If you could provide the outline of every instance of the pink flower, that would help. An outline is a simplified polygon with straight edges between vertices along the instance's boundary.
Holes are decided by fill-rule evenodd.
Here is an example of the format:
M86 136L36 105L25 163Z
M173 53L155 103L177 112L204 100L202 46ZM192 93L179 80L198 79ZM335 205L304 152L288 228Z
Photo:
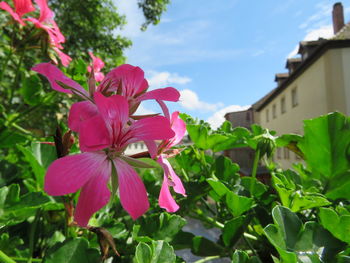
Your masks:
M61 51L64 48L61 44L65 42L65 38L61 32L55 21L53 20L54 12L48 7L47 0L35 0L40 9L40 15L39 19L31 17L27 18L26 20L31 22L38 28L45 30L49 36L49 41L54 50L59 56L63 66L68 66L71 60L69 56Z
M22 19L23 18L21 17L27 13L34 11L35 9L32 4L32 1L30 0L13 0L15 9L14 11L5 1L0 2L0 8L8 12L13 18L15 20L19 23L24 26L26 25Z
M89 52L89 54L92 60L92 67L90 66L89 65L87 69L90 73L93 68L95 80L98 82L102 81L104 79L104 75L101 71L100 73L101 70L104 66L105 65L103 61L98 57L94 56L95 55L91 52Z
M48 169L45 179L45 191L51 195L63 195L75 192L81 189L80 195L74 217L80 226L86 226L91 216L109 202L111 193L107 186L111 176L113 165L117 173L120 198L123 208L135 219L142 215L149 207L146 190L140 178L134 170L127 162L127 158L122 155L128 144L142 140L166 140L175 136L167 118L159 116L134 121L129 119L129 108L127 100L119 95L104 97L101 93L95 92L94 99L97 109L93 116L83 120L72 118L70 124L79 126L80 146L83 153L64 157L53 162ZM82 115L86 114L86 100L82 107L75 110L83 110Z
M32 69L32 70L37 72L46 77L50 83L52 88L53 89L59 92L67 93L72 94L76 94L81 97L85 99L88 99L89 95L88 93L81 85L64 75L62 71L61 71L55 66L50 63L42 63L35 65ZM60 82L64 84L65 86L71 88L69 89L63 88L62 86L57 83Z
M111 94L116 93L126 98L129 104L130 115L134 113L141 102L145 100L155 99L159 103L168 119L168 109L163 101L179 101L180 93L175 88L169 87L161 89L157 89L147 92L148 84L147 80L144 77L144 73L142 69L128 64L124 64L110 71L98 87L96 90L104 94ZM49 63L42 63L34 66L32 69L46 77L49 81L53 89L54 89L60 92L71 93L73 92L81 97L85 100L90 100L88 93L79 84L67 77L55 66ZM57 81L63 82L66 85L71 88L71 90L64 88L57 84Z
M186 196L185 190L181 181L174 171L172 167L166 158L169 157L167 153L171 148L179 143L182 139L185 134L186 130L186 125L183 120L179 119L179 112L174 112L171 117L171 127L175 134L172 138L165 140L157 147L154 141L150 141L146 142L152 158L157 158L157 162L162 166L164 172L163 181L159 197L159 206L163 208L168 212L176 212L179 208L179 207L172 196L168 187L172 187L175 192Z
M98 87L98 91L103 93L114 92L123 96L129 101L130 109L130 113L134 113L138 106L141 101L153 99L157 100L157 102L165 100L166 101L178 101L180 96L179 92L175 88L170 87L159 89L152 90L147 92L148 86L148 82L144 77L144 73L142 69L128 64L124 64L116 68L115 68L108 73L102 82Z

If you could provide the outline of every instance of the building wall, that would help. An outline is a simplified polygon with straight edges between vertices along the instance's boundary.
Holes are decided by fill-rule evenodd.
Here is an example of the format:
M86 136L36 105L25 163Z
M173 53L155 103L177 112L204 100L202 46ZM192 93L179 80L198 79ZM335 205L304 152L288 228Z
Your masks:
M350 116L350 76L349 72L350 68L350 50L349 48L347 49L342 49L342 59L343 57L342 64L342 68L344 80L344 85L346 105L346 109L345 111L348 116Z
M282 92L277 96L267 105L259 111L259 124L264 127L274 130L279 134L290 133L296 133L301 134L303 130L303 120L317 117L324 114L334 111L338 111L349 114L350 94L350 76L346 73L350 68L350 48L345 48L341 49L335 49L329 50L315 62L296 79ZM297 157L292 153L285 153L285 149L280 149L276 156L275 161L279 162L283 168L290 167L292 163L296 161ZM298 105L292 106L292 90L297 89L297 97ZM285 100L285 112L281 113L281 101L283 97ZM273 117L273 105L276 105L276 118ZM266 111L269 111L269 120L266 119Z

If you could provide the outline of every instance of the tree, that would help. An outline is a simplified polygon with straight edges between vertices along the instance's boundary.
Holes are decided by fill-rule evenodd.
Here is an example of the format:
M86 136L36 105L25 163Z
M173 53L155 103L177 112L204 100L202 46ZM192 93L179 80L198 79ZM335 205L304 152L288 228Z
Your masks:
M75 0L52 0L50 4L56 14L55 19L66 38L65 49L73 58L80 56L87 58L88 51L92 51L100 56L106 62L107 66L115 66L124 62L125 58L123 55L123 51L132 45L131 40L116 34L116 30L121 28L127 23L124 15L119 14L117 8L111 0L87 0L83 1ZM143 11L146 21L141 27L144 31L149 24L157 24L160 20L161 15L166 9L167 4L169 4L170 0L141 0L138 4Z

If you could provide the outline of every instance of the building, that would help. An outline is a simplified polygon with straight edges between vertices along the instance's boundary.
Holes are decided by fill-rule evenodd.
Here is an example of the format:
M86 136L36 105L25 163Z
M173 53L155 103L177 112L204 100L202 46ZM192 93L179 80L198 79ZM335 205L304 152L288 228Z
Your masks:
M338 111L350 116L350 23L344 24L343 6L340 2L333 5L333 19L334 37L330 39L321 39L314 41L303 41L299 43L299 58L292 58L287 60L286 65L288 72L275 75L275 80L278 86L268 94L253 105L251 109L254 111L254 121L263 127L277 132L277 134L294 133L301 134L303 130L303 120L317 117L331 112ZM277 161L284 168L290 167L298 158L286 149L278 148L275 156Z

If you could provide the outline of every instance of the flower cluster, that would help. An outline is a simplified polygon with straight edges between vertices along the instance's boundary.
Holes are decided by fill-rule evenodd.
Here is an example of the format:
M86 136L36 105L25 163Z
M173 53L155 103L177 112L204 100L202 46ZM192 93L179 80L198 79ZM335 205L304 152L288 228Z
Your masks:
M0 2L0 8L8 12L12 17L16 21L23 26L26 26L26 21L31 22L34 26L43 30L48 34L49 38L49 43L53 50L56 52L64 66L68 66L71 60L71 58L66 54L62 52L63 47L62 45L65 41L65 39L53 18L55 13L48 7L47 0L34 0L40 10L40 14L39 18L29 17L23 19L23 16L36 10L33 5L31 0L13 0L14 4L14 10L10 5L4 1Z
M63 74L57 67L49 63L37 64L33 69L47 78L53 89L61 92L79 95L83 100L72 105L68 119L68 127L79 135L79 145L82 153L63 157L53 162L48 169L45 179L45 190L48 194L56 196L72 193L81 190L74 217L76 222L81 226L86 226L91 216L97 211L107 204L111 197L111 192L108 186L111 177L117 176L111 180L118 183L120 200L124 209L135 219L147 211L149 207L149 202L144 184L131 165L139 161L123 154L129 144L139 141L144 141L148 148L150 154L164 169L164 179L159 197L159 205L169 212L174 212L179 208L172 196L169 187L173 188L175 192L185 195L185 190L179 178L175 173L167 159L170 148L180 142L185 133L185 123L178 117L179 113L175 112L170 116L168 109L164 101L178 101L180 94L176 89L170 87L148 91L148 84L143 71L138 67L126 64L115 68L106 75L99 86L95 87L93 82L89 81L89 92L77 83ZM141 102L146 100L156 100L164 111L164 116L154 115L134 115Z

